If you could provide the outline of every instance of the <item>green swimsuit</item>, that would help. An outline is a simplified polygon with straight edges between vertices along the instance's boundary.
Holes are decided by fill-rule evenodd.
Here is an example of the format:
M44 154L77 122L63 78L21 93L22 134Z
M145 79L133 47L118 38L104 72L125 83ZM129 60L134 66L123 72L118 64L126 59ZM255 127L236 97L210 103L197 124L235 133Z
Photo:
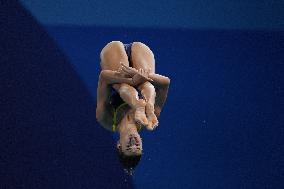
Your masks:
M115 132L116 132L117 128L117 123L118 125L117 120L117 114L120 109L126 105L128 104L125 102L120 105L115 109L114 108L113 119L112 131ZM139 124L139 127L137 131L140 132L142 128Z

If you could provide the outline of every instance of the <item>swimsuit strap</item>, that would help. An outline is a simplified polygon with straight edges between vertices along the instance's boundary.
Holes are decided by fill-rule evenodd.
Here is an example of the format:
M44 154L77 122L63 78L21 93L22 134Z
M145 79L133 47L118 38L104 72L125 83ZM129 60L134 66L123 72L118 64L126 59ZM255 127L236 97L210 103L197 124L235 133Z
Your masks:
M112 131L115 132L116 131L117 121L117 113L120 108L128 104L126 102L120 105L114 110L113 121Z
M119 106L114 110L113 121L112 131L115 132L117 128L117 113L119 109L128 104L125 102ZM141 125L139 125L139 129L137 130L138 132L142 129Z

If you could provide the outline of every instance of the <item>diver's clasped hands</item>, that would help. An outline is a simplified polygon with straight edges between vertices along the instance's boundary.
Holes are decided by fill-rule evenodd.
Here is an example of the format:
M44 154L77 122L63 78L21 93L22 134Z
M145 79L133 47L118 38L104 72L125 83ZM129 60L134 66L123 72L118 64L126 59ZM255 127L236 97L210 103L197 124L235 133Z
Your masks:
M149 79L149 74L150 70L138 69L140 70L135 69L135 68L124 65L126 64L120 63L121 65L120 70L119 68L118 72L126 76L127 77L131 77L133 82L133 86L138 86L138 85L147 81L153 81L150 77Z

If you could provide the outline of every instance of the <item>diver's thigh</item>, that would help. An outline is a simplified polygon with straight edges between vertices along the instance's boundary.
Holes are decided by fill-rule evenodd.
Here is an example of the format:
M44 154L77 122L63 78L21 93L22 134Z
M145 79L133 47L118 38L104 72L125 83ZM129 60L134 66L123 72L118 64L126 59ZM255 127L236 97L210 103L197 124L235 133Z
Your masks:
M120 67L120 62L124 63L125 65L129 66L128 57L125 51L123 43L119 41L113 41L109 43L102 49L102 50L100 54L101 64L101 69L104 70L118 70Z
M155 73L155 62L154 55L150 48L144 44L140 42L133 42L131 50L131 55L132 67L139 69L141 68L145 70L150 70L150 73Z

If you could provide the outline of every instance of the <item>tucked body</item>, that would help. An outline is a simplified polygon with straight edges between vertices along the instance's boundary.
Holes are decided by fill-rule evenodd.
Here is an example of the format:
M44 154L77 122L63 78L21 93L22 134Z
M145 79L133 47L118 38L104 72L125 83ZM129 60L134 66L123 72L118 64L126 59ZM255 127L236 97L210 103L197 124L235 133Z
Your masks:
M97 108L96 115L97 119L102 126L108 130L117 132L120 134L120 138L117 144L118 150L125 156L141 156L142 150L142 141L138 131L144 128L151 130L155 129L158 125L158 119L166 99L170 82L170 78L155 73L155 62L154 55L148 46L140 42L135 42L126 45L118 41L114 41L107 44L102 50L100 55L101 63L101 72L99 78L97 93ZM119 96L121 99L121 103L115 105L116 97L114 96Z

